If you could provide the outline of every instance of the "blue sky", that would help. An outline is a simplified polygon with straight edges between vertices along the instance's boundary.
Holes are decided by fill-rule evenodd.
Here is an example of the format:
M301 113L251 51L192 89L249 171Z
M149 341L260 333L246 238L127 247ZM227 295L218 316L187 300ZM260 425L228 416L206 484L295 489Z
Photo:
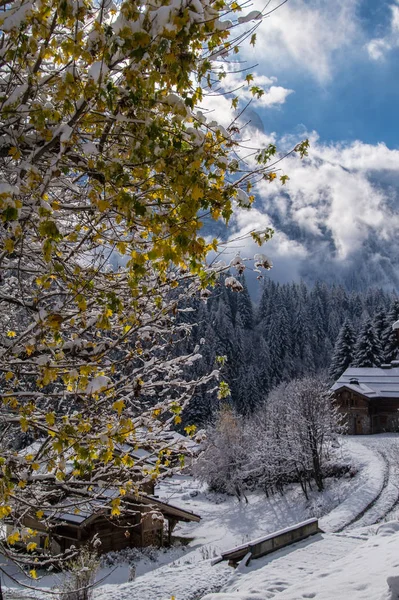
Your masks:
M384 142L391 148L398 148L399 136L397 125L399 104L399 48L386 48L380 58L373 58L368 51L368 46L374 39L385 39L391 36L392 7L394 2L375 0L353 2L356 27L349 42L342 50L338 48L331 51L329 58L329 77L320 79L293 60L291 65L285 61L278 74L279 84L294 90L283 105L272 111L262 111L261 116L266 128L271 127L280 134L300 130L303 125L306 130L316 130L323 141L351 141L357 139L370 143ZM306 4L310 7L324 4L310 0ZM266 32L272 16L262 26ZM282 16L287 7L279 8ZM399 29L396 33L399 46ZM258 68L262 73L262 62Z

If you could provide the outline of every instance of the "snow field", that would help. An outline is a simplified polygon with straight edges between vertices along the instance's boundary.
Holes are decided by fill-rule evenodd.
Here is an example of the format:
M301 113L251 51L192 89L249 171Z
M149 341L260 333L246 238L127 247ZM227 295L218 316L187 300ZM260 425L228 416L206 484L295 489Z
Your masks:
M176 535L185 538L187 545L164 550L146 550L136 555L116 554L110 557L109 565L100 570L97 581L108 575L108 579L94 590L94 600L170 600L173 595L176 600L199 600L204 596L209 600L266 600L275 596L295 600L320 596L302 596L302 586L311 584L327 594L327 587L320 584L326 578L332 578L331 589L334 590L335 565L341 561L345 563L368 537L379 542L382 537L373 535L373 528L349 531L349 527L364 526L385 518L398 501L394 493L398 480L398 470L395 465L399 436L380 436L342 439L339 461L343 464L353 464L354 476L347 475L339 479L328 478L324 493L311 492L309 500L305 499L298 485L288 486L284 496L275 495L267 499L263 493L248 493L249 504L239 503L235 497L210 492L189 475L179 475L162 482L157 491L158 497L200 514L202 518L200 523L181 523L175 530ZM271 555L252 561L249 566L235 571L224 562L212 567L211 561L223 551L315 516L319 518L320 527L327 533L314 536ZM359 600L365 596L352 596L352 586L361 585L362 579L356 575L351 583L344 573L349 592L330 597L336 600ZM59 576L47 575L37 585L57 587ZM20 591L17 598L32 597L42 599L44 594ZM136 568L136 580L127 584L132 562ZM386 579L379 578L380 590L387 590ZM304 587L304 593L315 594L314 589ZM380 600L380 596L370 596L368 600ZM343 533L332 533L338 529L344 529ZM387 574L395 576L395 569ZM301 594L297 595L299 582Z
M256 570L246 573L237 573L220 594L208 594L201 600L264 600L276 597L280 600L298 600L310 598L317 600L397 600L399 591L399 523L393 522L382 525L375 536L351 549L347 545L350 537L337 534L329 534L321 540L310 542L306 548L303 542L288 550L284 557L280 551L264 565ZM348 555L347 550L353 551Z

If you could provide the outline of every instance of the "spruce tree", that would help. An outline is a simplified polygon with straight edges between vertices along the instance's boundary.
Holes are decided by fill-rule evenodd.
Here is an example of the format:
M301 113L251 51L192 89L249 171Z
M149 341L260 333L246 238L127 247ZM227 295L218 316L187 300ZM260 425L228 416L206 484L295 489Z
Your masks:
M329 371L329 375L333 381L334 380L338 379L347 368L351 366L354 358L355 337L351 322L347 318L340 330L334 349L333 357Z
M358 367L378 367L383 361L383 355L381 346L373 327L371 319L366 319L363 325L356 345L353 366Z
M236 295L237 299L237 312L240 316L245 329L252 329L254 322L254 314L252 301L250 297L246 283L245 276L241 275L239 278L240 283L243 285L243 291Z
M382 345L384 332L389 325L387 318L387 314L386 310L382 309L375 313L373 320L373 325L376 335Z
M389 363L392 361L397 359L398 355L398 342L396 332L392 329L392 325L399 319L399 300L394 300L391 304L390 309L387 316L387 324L382 336L383 359L385 363Z

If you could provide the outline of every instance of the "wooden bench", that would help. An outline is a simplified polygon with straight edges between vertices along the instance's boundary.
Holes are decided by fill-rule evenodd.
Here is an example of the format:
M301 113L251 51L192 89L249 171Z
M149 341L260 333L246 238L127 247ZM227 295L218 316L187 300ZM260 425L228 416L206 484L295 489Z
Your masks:
M247 565L252 558L256 559L294 543L321 532L318 526L318 520L313 518L276 532L267 535L222 553L220 557L214 561L213 565L227 559L232 566L236 566L244 557Z

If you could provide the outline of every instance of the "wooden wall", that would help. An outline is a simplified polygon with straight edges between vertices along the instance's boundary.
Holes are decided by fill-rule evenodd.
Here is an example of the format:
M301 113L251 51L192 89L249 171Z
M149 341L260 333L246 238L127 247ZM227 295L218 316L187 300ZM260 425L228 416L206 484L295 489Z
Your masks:
M345 418L348 434L355 435L399 431L399 398L385 399L376 398L371 400L365 398L355 392L348 390L343 390L335 394L336 404L340 412Z

